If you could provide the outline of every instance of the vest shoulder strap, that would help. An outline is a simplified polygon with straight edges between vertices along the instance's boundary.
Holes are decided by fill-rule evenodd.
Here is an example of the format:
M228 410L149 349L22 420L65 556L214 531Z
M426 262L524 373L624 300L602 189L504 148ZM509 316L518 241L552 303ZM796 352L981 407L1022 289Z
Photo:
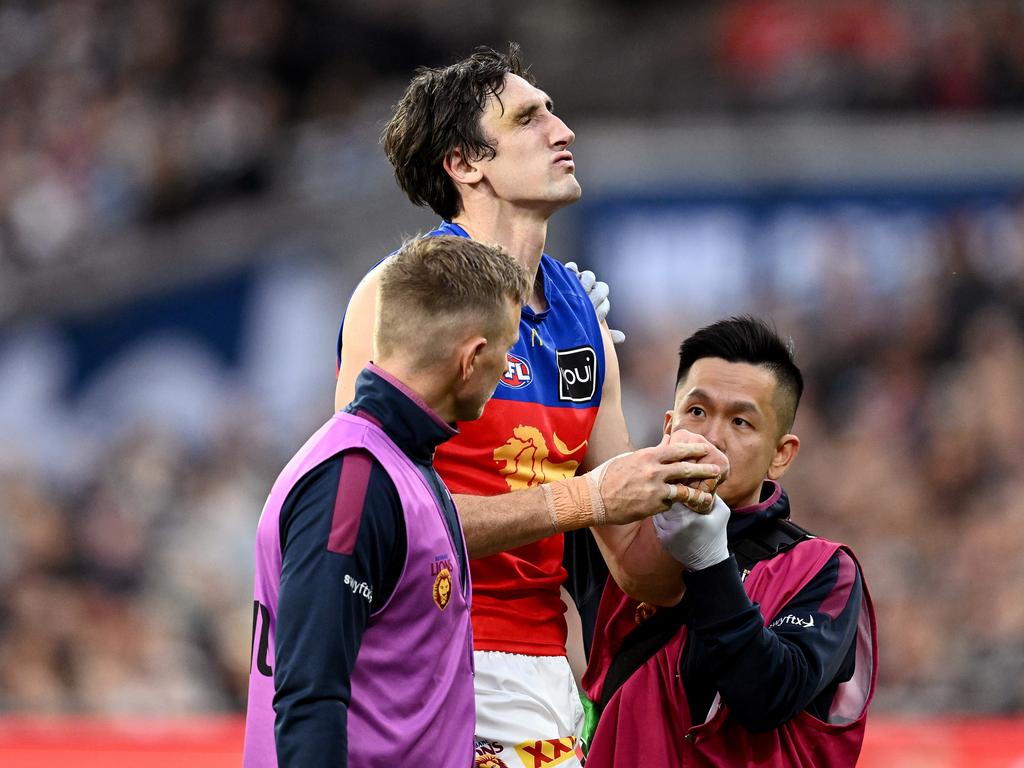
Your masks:
M775 519L772 525L767 525L754 536L742 539L733 546L732 551L742 572L749 572L756 563L773 557L790 549L803 540L814 537L810 532L788 519Z

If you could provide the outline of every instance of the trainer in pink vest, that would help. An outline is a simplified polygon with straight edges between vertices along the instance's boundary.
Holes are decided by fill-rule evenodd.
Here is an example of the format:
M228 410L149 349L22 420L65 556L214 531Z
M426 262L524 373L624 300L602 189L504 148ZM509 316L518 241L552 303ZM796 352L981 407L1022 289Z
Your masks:
M379 427L360 417L339 411L311 437L280 474L265 505L257 529L255 595L260 615L253 642L244 752L244 768L277 768L274 734L274 638L281 570L279 519L282 505L294 485L316 465L349 448L365 448L380 462L394 483L403 505L407 537L407 556L402 575L386 605L370 617L352 676L352 698L348 713L349 766L431 766L435 768L467 768L473 762L474 707L469 573L460 572L458 556L440 508L417 467L394 445ZM451 573L451 588L444 611L435 605L435 569L439 552Z

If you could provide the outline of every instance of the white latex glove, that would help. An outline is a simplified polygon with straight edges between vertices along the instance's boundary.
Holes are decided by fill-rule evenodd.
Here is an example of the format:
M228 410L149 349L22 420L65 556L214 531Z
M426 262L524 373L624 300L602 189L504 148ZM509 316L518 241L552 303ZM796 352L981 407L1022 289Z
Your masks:
M730 515L729 507L716 495L712 510L706 514L699 514L677 502L668 510L652 517L656 534L664 549L689 570L698 571L717 564L728 558L727 537L727 525Z
M610 310L610 302L609 297L610 289L607 283L597 280L596 276L591 270L586 270L581 273L576 262L568 262L565 266L577 275L583 287L587 293L595 309L599 322L604 322ZM622 331L609 329L613 344L619 344L625 340L625 335Z

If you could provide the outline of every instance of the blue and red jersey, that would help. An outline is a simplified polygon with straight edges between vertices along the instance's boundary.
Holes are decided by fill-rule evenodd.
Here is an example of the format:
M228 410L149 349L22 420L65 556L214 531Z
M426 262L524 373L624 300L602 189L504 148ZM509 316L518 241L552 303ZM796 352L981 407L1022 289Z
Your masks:
M452 493L492 496L574 476L583 461L601 401L605 364L601 331L592 305L575 274L545 254L541 259L537 278L541 283L548 308L540 313L524 306L520 319L519 338L508 354L508 367L480 420L458 423L459 434L439 447L433 464ZM470 561L474 590L472 610L475 648L533 655L565 655L566 628L559 590L567 575L563 567L563 538L561 533L509 551ZM449 221L428 234L469 237L465 230Z

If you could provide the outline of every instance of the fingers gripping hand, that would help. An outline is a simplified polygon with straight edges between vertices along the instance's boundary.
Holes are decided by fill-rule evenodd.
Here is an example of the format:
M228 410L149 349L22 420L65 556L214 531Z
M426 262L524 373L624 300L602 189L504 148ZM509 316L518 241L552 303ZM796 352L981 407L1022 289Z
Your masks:
M575 262L567 262L566 267L576 274L593 305L599 322L605 322L610 309L610 289L607 283L597 280L596 276L593 271L587 270L581 272ZM625 341L625 335L621 331L609 329L613 343L617 344Z
M700 459L703 464L715 464L721 469L720 474L713 478L705 478L683 483L683 485L708 495L713 494L717 488L728 476L730 465L727 457L721 450L701 435L680 429L673 432L669 437L668 442L673 445L689 443L700 444L706 446L706 452ZM701 498L701 502L707 502L700 508L688 502L685 497L678 500L699 512L706 512L712 507L710 498ZM685 496L684 492L680 490L680 495Z
M700 514L706 514L712 509L715 497L714 495L713 480L703 480L695 482L691 485L671 484L667 487L671 489L665 503L672 505L678 503Z
M654 515L653 521L656 534L663 547L688 570L699 571L728 559L727 527L731 510L716 496L709 514L700 514L680 504L674 504L670 510Z
M706 445L699 443L669 444L667 436L658 446L620 455L606 462L587 475L592 487L601 497L607 522L620 524L639 520L669 508L676 499L703 511L711 509L713 498L710 493L690 486L691 483L717 478L722 470L718 465L697 462L708 453Z

